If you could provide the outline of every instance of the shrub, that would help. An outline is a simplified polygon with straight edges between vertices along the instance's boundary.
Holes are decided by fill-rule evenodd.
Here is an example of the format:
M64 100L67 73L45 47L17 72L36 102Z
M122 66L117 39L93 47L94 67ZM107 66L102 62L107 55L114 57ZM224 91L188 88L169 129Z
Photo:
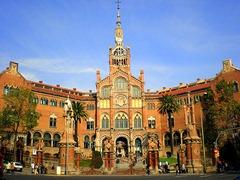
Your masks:
M91 167L98 169L103 165L103 159L102 161L101 153L98 151L93 151L92 154L92 158Z

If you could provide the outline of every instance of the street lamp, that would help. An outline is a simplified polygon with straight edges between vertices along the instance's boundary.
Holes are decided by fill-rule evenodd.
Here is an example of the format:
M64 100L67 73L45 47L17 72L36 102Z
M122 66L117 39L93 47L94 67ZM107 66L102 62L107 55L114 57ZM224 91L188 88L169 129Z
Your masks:
M70 99L69 101L69 96L68 98L65 102L64 108L65 116L64 114L66 121L65 125L66 141L65 156L65 170L64 174L67 175L67 173L68 165L67 167L68 161L68 139L69 129L73 127L70 126L72 126L71 122L72 114L72 107Z
M201 107L200 115L201 123L201 127L202 141L203 156L203 172L206 173L206 161L205 146L205 139L204 135L203 122L203 111Z
M71 122L71 117L72 113L71 109L68 109L66 112L66 125L67 123L66 128L66 132L65 130L66 136L66 142L65 157L65 175L67 175L67 173L68 165L67 167L68 161L68 141L69 127L70 129L69 124L70 120Z

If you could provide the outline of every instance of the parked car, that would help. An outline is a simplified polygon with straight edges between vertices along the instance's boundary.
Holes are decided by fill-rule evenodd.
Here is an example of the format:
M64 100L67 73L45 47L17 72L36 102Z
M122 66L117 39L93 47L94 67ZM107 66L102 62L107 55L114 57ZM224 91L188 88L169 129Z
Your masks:
M19 162L13 162L15 172L16 171L20 171L21 173L23 169L23 165Z

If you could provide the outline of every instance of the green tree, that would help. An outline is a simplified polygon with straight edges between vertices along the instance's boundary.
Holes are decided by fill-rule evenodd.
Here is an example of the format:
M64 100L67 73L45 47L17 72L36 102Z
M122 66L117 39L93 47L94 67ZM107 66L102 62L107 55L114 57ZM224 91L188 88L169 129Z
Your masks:
M101 168L102 164L103 166L103 161L101 155L102 154L98 151L92 151L92 154L91 167L97 169Z
M210 150L215 141L217 136L218 136L217 117L217 107L215 102L214 95L213 91L211 89L207 89L207 92L202 96L201 100L203 112L205 118L204 119L203 128L204 130L205 144L209 151Z
M39 119L40 115L36 110L36 103L34 103L34 99L35 97L33 92L29 90L25 89L20 89L16 88L18 89L11 89L8 94L7 94L3 96L4 102L4 106L1 112L0 113L0 122L3 129L13 134L14 138L14 160L16 160L16 148L17 136L19 133L26 132L26 130L29 130L36 126L37 126L37 120Z
M222 80L217 83L215 88L216 90L214 94L212 90L208 90L206 94L202 98L202 105L205 117L204 124L204 130L206 142L206 146L210 149L215 141L219 134L221 134L220 139L219 137L218 145L221 147L225 146L225 152L227 152L225 144L231 142L228 140L232 139L233 145L237 154L240 154L239 150L240 146L239 142L235 141L238 140L233 135L235 130L233 128L240 127L240 103L234 99L234 92L233 83L225 81L226 80Z
M83 104L82 103L77 101L78 102L73 101L72 104L73 111L73 115L75 127L75 138L77 148L78 146L78 122L82 123L81 122L81 120L86 120L88 117L88 115Z
M172 130L173 126L173 113L178 112L180 108L180 106L178 102L177 101L176 97L172 95L166 95L159 98L160 104L159 108L158 109L159 113L165 115L163 114L167 114L168 119L168 123L170 135L171 149L171 154L173 154L173 139L172 134L173 134Z

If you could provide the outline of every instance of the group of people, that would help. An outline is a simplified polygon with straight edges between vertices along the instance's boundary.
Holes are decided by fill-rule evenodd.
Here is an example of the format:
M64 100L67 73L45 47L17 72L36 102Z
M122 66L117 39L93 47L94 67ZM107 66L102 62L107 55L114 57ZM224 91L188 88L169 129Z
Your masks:
M169 173L170 172L169 163L166 161L165 163L161 162L159 162L158 166L158 170L159 174L164 173Z
M40 164L35 164L34 162L32 163L31 164L31 169L32 173L34 173L36 175L43 174L47 174L47 169L44 165Z
M158 173L160 174L165 173L163 174L168 173L170 172L169 166L169 163L167 161L165 162L159 162L158 167ZM150 169L148 164L146 167L146 174L149 175L150 175Z
M167 161L165 162L159 162L158 167L158 173L161 174L169 173L170 171L169 163ZM182 164L181 166L177 164L175 166L176 174L185 173L187 173L187 170L185 164ZM146 174L149 175L150 175L150 170L148 164L146 167Z
M184 162L181 166L178 164L175 165L176 175L180 174L181 173L187 173L187 170L185 165Z
M8 162L6 165L6 172L9 173L14 174L14 166L13 162Z
M217 171L218 173L222 173L228 170L229 170L229 168L228 163L222 160L218 160L217 163Z

